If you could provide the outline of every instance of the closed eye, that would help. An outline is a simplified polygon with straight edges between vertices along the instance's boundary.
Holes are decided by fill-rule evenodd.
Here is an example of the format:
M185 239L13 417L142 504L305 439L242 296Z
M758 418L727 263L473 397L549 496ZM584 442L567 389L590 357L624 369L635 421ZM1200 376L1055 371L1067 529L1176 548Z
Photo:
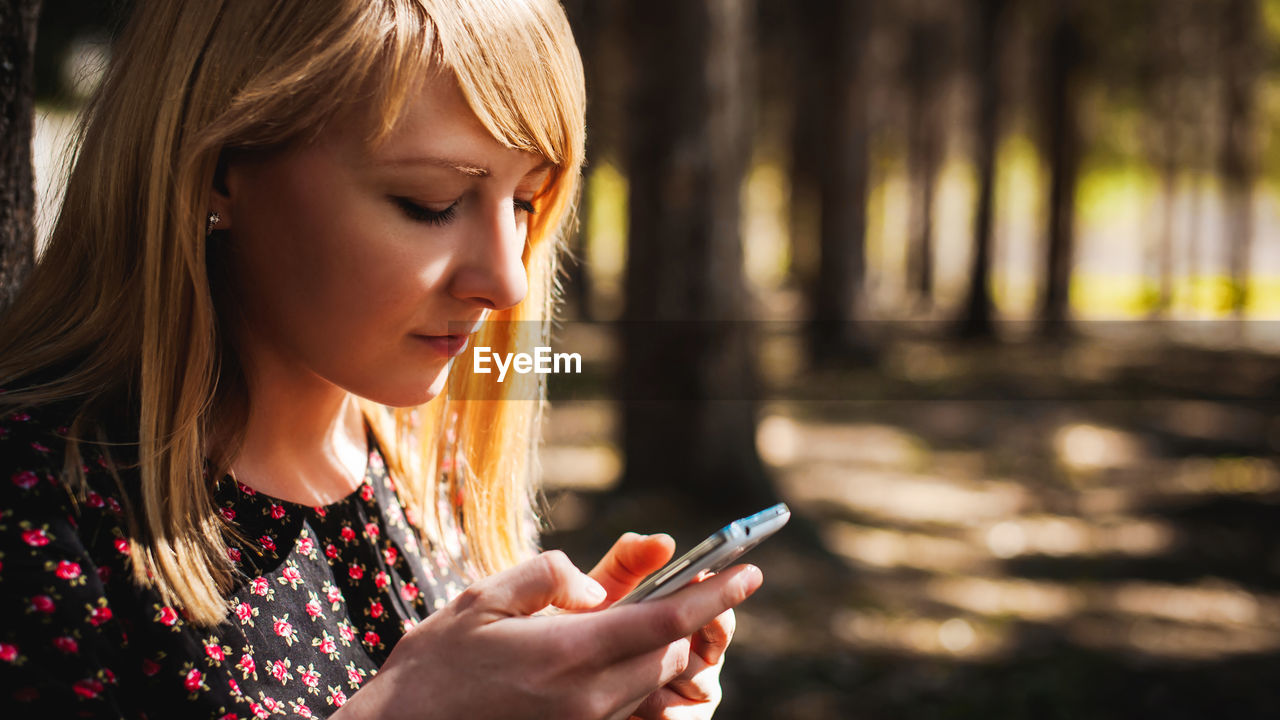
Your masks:
M456 201L443 210L436 211L422 206L405 197L393 197L392 199L407 217L416 221L437 225L444 225L450 222L456 214L457 203Z

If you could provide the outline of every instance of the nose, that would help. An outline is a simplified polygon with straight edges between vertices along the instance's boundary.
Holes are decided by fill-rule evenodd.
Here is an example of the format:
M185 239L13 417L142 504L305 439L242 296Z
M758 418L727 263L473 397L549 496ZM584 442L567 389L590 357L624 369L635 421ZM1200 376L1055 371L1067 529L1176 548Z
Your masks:
M462 252L462 261L453 279L451 290L454 296L492 310L501 310L514 306L523 300L528 290L527 274L522 258L525 246L526 228L517 222L510 203L496 203L493 211L486 210L476 226L475 231L469 234Z

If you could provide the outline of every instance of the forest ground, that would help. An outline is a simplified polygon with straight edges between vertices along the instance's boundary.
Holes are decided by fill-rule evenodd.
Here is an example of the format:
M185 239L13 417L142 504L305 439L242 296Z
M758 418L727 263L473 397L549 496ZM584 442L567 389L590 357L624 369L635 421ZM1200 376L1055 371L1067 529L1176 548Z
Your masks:
M1088 326L1067 342L1019 341L977 346L941 339L937 328L882 337L874 366L823 372L786 372L772 378L760 411L758 443L781 497L797 511L792 526L748 556L764 570L765 586L738 610L739 631L728 656L720 718L1003 718L1280 718L1280 465L1280 361L1272 355L1223 342L1173 343L1158 325ZM579 394L554 404L547 426L548 547L562 547L585 569L625 530L670 532L684 550L716 527L705 515L661 494L622 497L610 491L621 469L616 450L617 406Z

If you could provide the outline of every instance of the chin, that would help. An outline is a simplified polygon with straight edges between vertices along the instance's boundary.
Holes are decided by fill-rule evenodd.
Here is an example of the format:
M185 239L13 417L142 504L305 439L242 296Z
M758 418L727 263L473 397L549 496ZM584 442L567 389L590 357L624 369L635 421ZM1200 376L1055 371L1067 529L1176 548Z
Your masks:
M425 404L436 398L447 387L448 371L442 370L427 383L422 376L407 379L403 382L390 385L382 383L362 388L345 388L350 392L365 399L388 407L397 408L413 407Z

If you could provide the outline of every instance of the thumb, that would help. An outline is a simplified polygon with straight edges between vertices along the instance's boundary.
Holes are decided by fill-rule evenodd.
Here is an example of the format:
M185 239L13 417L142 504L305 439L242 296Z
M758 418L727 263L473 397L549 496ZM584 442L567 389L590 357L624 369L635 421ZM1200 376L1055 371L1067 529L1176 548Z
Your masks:
M670 536L663 534L645 536L630 532L622 535L601 560L588 574L605 588L609 601L615 601L628 593L646 577L663 566L674 555L675 543Z
M475 609L501 616L531 615L550 605L569 610L583 610L595 607L605 600L606 592L599 584L576 568L561 550L544 552L509 569L475 583L466 593Z

